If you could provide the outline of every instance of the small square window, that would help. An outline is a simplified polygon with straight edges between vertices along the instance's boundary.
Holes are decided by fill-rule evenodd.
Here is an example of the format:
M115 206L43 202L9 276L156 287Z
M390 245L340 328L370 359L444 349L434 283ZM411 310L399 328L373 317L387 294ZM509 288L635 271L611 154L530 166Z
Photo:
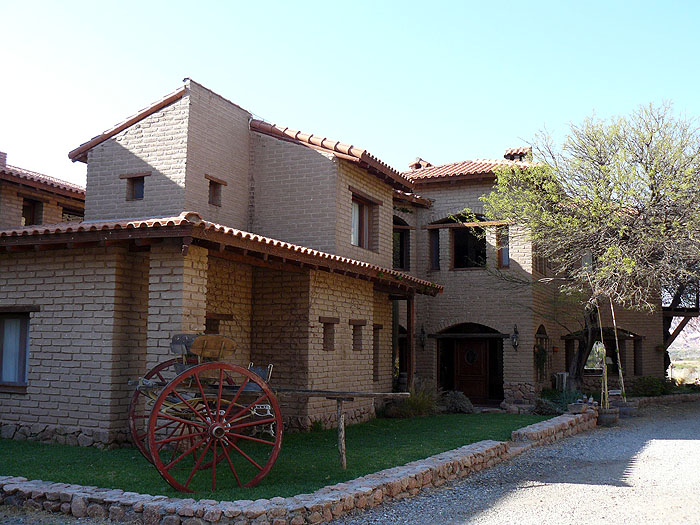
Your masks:
M141 200L144 198L145 182L145 177L141 176L137 177L132 177L127 179L127 200Z
M352 327L352 347L353 351L362 351L363 347L362 342L362 330L363 326L359 324L353 324Z
M323 323L323 351L333 351L335 348L335 323Z
M21 226L27 226L41 224L42 220L42 214L43 206L40 201L25 198L23 200L22 209Z
M222 184L213 180L209 180L209 204L216 206L221 206Z
M205 334L220 334L220 320L215 318L207 317L205 320Z

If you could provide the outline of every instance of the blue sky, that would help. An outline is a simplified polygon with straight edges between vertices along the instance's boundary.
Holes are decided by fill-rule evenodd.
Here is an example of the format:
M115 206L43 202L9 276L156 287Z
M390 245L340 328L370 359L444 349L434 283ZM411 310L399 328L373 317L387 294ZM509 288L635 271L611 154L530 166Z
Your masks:
M556 136L563 136L570 122L578 122L593 112L602 117L628 113L640 104L671 100L680 114L700 117L700 38L698 34L699 2L602 2L411 1L335 2L198 1L41 2L0 0L3 33L0 51L0 150L8 153L8 163L84 184L85 164L69 162L68 151L181 85L183 77L190 77L266 120L362 146L401 171L418 155L436 164L474 158L501 158L504 148L523 145L545 126Z

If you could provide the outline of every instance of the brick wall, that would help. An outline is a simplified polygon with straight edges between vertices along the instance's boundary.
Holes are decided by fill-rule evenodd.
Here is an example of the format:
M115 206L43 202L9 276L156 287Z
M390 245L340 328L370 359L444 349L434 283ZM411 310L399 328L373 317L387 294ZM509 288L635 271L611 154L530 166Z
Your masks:
M127 218L172 216L184 211L189 101L189 96L185 96L179 100L144 119L90 150L88 155L85 220L105 220ZM151 172L150 176L145 177L143 200L127 200L127 179L121 179L120 174Z
M327 252L335 253L336 189L338 166L334 157L302 146L285 142L265 135L251 132L251 193L250 197L251 221L249 230L259 234Z
M440 270L434 271L429 268L428 232L420 226L457 214L467 207L476 213L484 211L479 197L489 189L489 185L457 183L449 186L437 185L416 190L422 195L435 201L430 209L413 208L419 225L415 232L413 250L417 259L415 271L421 277L445 286L444 292L435 298L417 296L416 321L417 332L423 325L427 334L439 332L454 325L467 322L481 324L504 334L512 334L514 325L519 325L520 349L516 352L508 342L504 342L504 383L534 383L532 351L534 341L532 293L529 285L510 284L493 272L497 267L497 255L494 229L487 229L487 269L451 270L451 229L440 229ZM526 232L512 226L510 230L510 267L502 273L518 280L529 281L532 264L532 256ZM437 346L435 340L428 338L424 349L417 345L416 360L418 374L437 381ZM401 217L408 221L411 216L402 213ZM405 314L401 318L404 325Z
M175 242L165 242L151 246L150 256L147 331L147 365L149 369L161 362L173 357L169 346L173 335L180 333L204 333L206 310L208 257L206 249L196 246L190 246L187 255L183 256L181 252L181 245Z
M47 197L47 194L28 188L19 188L18 186L4 182L0 182L0 229L16 228L21 227L23 200L26 198L33 199L41 202L40 224L50 224L62 222L62 215L63 207L61 202L55 198Z
M126 435L114 424L115 410L122 406L123 390L112 386L113 377L119 374L113 353L115 333L115 305L117 293L117 269L124 255L116 248L96 248L0 255L0 305L34 304L40 307L40 311L31 313L27 394L0 393L0 419L3 423L32 425L47 438L80 430L80 444L90 444L94 441L105 442L125 440Z
M207 285L207 314L223 314L233 318L220 320L219 333L234 340L237 346L237 351L231 362L240 366L246 367L250 361L253 278L253 268L209 255Z
M274 365L271 383L276 386L295 388L308 388L309 378L307 371L308 362L309 328L309 272L284 272L263 268L253 267L253 300L251 330L251 359L258 366ZM306 414L306 402L303 398L288 396L279 396L286 424L296 428L309 428L310 422Z
M187 161L186 172L185 209L199 212L203 219L241 229L247 229L248 223L249 168L249 124L250 114L238 106L198 84L190 81L188 85L189 89L189 113L187 139ZM221 207L209 203L209 182L205 174L228 183L221 190Z
M336 203L337 215L335 227L336 237L336 248L334 253L342 256L372 263L388 268L392 268L393 232L393 191L391 187L374 176L349 161L341 160L339 164ZM374 242L370 242L370 249L362 248L351 244L352 215L352 194L350 186L359 190L377 200L383 202L374 210Z
M343 276L312 270L310 278L310 331L308 369L308 388L322 390L353 391L373 391L373 349L374 293L372 284ZM321 420L328 426L335 417L335 401L318 398L311 398L308 404L308 412L311 420ZM353 402L344 404L348 420L354 422L368 418L373 411L373 403L371 399L358 399ZM323 350L323 327L319 317L337 317L339 322L335 326L335 344L333 350ZM353 327L351 321L364 321L366 325L356 328L361 330L361 350L353 349ZM385 351L391 352L389 344Z

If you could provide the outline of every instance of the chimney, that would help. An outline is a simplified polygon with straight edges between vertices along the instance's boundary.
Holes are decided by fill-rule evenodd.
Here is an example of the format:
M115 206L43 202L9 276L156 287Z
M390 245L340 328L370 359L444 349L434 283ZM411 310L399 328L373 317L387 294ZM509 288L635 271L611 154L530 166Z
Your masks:
M427 161L426 161L419 157L417 157L415 161L413 163L409 164L410 169L414 171L420 169L433 166L432 165L432 164Z
M528 147L509 148L505 151L504 158L511 161L525 161L530 159L532 155L532 148L528 146Z
M3 152L0 152L0 167L5 167L6 165L7 157L7 153Z

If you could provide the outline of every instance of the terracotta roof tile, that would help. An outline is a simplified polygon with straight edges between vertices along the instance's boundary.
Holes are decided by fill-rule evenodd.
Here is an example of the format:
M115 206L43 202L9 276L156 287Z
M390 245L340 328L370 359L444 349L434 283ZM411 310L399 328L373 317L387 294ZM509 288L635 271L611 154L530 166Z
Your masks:
M85 198L85 188L81 186L59 179L18 167L7 165L5 166L0 166L0 172L16 178L21 182L28 182L35 186L52 191L57 189L72 193L76 196Z
M504 158L508 158L508 156L512 156L514 155L518 156L525 155L532 153L532 147L528 146L523 147L507 148L504 154Z
M413 185L410 178L401 173L371 154L367 150L343 143L329 138L306 133L259 120L253 119L250 123L251 130L283 140L295 143L330 153L340 158L358 163L368 168L396 189L407 191L412 191Z
M433 166L404 172L405 176L411 178L415 184L430 182L435 182L443 180L474 179L485 176L494 176L494 171L504 166L513 165L520 167L526 167L530 164L526 162L516 162L503 159L492 160L486 159L476 159L437 166Z
M0 246L18 244L11 240L39 236L96 232L113 232L133 229L135 239L140 231L186 226L192 227L191 235L205 237L210 233L221 234L229 240L229 244L234 246L241 241L251 241L262 248L275 248L288 259L306 262L308 258L321 266L326 262L336 263L350 272L355 272L388 282L401 283L433 295L442 292L443 287L434 283L414 277L408 274L376 265L324 252L205 221L195 212L184 212L178 216L170 217L97 222L70 222L47 225L37 225L7 230L0 230Z

